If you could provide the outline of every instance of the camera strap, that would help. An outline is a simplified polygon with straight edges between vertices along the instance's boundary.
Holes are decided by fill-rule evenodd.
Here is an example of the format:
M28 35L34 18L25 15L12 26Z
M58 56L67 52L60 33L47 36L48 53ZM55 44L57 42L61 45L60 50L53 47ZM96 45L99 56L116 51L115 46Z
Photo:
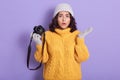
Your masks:
M32 34L28 48L27 59L27 68L30 70L35 70L39 69L42 65L42 59L40 63L37 67L34 68L30 68L29 66L30 62L31 48L31 45L33 37L33 34ZM43 37L42 48L42 57L43 55L44 49L45 37L45 33L43 33Z

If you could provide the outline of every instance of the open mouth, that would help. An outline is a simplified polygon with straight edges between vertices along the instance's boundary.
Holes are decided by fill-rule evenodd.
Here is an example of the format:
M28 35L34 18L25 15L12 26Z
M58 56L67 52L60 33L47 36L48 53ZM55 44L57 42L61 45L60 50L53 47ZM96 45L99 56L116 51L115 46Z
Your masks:
M66 25L66 23L62 23L62 25Z

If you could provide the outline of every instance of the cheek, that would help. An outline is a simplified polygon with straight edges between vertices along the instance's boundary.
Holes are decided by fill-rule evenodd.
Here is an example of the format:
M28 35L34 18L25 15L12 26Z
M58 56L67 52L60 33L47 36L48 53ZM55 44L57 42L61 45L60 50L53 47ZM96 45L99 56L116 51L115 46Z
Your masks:
M61 24L62 22L62 21L59 17L58 19L58 24Z
M68 19L67 22L67 24L70 24L70 19Z

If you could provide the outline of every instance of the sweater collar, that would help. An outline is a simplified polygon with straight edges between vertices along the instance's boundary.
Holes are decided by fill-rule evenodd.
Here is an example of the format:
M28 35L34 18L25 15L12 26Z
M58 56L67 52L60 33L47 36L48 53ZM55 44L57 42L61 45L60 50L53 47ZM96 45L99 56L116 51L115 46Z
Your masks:
M80 32L77 30L73 32L70 32L71 28L69 27L64 29L55 28L55 32L59 35L64 38L65 37L69 37L71 35L75 36L79 34Z
M55 32L59 34L60 35L62 35L70 33L71 28L68 27L68 28L63 29L55 28Z

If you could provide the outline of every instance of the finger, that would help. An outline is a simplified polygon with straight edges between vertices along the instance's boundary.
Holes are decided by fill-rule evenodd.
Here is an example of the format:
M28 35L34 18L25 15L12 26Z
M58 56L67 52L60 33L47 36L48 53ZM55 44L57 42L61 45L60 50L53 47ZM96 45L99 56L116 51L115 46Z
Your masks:
M36 33L34 33L33 36L34 40L36 37Z
M89 28L88 32L85 33L85 35L86 35L90 34L93 30L93 28Z
M40 39L42 37L38 34L35 36Z
M90 27L84 31L86 34L90 34L88 33L92 32L93 28L91 27Z
M92 32L93 31L93 27L90 27L89 30L89 32Z

